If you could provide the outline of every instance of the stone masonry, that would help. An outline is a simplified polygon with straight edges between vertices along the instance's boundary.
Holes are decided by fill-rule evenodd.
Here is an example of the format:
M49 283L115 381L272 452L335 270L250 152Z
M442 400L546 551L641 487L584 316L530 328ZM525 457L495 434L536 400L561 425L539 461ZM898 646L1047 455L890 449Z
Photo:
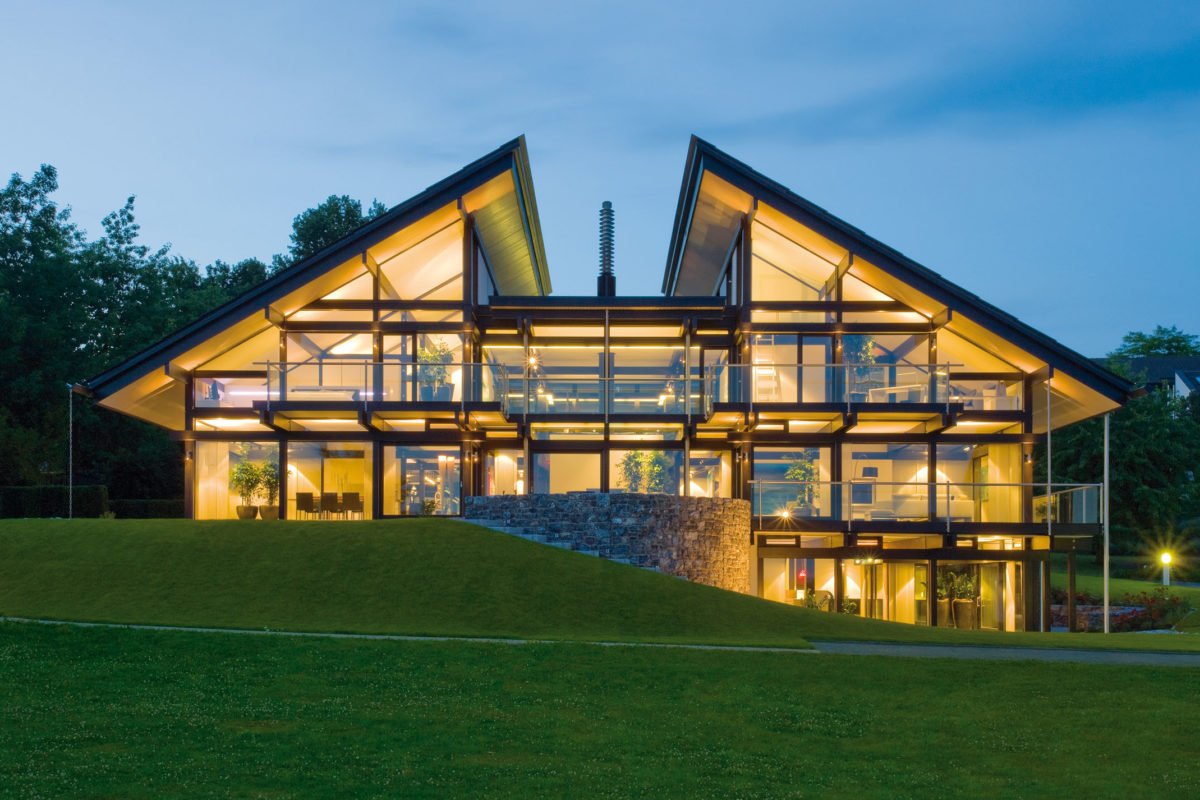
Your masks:
M719 588L744 593L749 592L750 531L750 508L747 500L642 494L579 492L554 495L505 495L465 498L465 520L561 547L651 569Z

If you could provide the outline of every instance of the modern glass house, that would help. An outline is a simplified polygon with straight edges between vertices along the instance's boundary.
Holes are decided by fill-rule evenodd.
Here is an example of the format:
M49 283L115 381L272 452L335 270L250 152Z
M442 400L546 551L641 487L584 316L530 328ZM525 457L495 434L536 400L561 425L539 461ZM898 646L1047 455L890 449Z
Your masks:
M752 505L753 590L766 598L899 621L1015 630L1042 627L1048 615L1047 554L1089 539L1100 530L1102 487L1033 482L1032 448L1059 427L1113 410L1128 397L1128 383L696 138L692 138L659 296L614 296L602 277L598 296L552 296L524 139L512 141L128 361L78 386L106 407L168 428L184 444L186 509L197 519L236 517L239 464L272 471L279 478L278 515L283 518L336 519L460 514L464 496L584 491L640 492L746 498Z

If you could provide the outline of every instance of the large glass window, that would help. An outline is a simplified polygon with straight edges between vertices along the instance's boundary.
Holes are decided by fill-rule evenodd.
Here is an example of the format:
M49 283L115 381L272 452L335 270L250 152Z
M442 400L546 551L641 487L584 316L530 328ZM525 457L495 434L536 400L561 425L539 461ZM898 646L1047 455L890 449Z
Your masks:
M684 456L683 450L639 449L635 450L612 450L609 454L609 491L652 494L683 494L682 476Z
M1021 522L1023 490L1020 485L1022 469L1020 444L941 444L936 447L937 516L968 522Z
M838 519L844 502L839 487L832 483L832 456L830 448L779 448L755 447L753 455L753 485L751 498L754 514L790 518L809 517Z
M577 413L596 414L603 413L602 402L603 393L602 380L603 346L563 347L562 346L530 347L527 363L528 385L526 389L530 413Z
M731 475L731 453L727 451L705 451L691 450L688 467L688 495L696 497L731 497L732 482Z
M373 336L368 333L290 332L287 336L288 365L282 375L270 375L272 394L282 389L281 398L288 400L359 401L370 397L374 383L373 371L370 366L373 355Z
M850 518L875 521L884 520L924 520L929 518L928 446L923 444L851 443L843 445L843 480L849 483Z
M532 493L537 494L556 494L577 491L599 491L600 485L601 457L599 453L556 452L533 454L533 482Z
M499 450L488 452L486 459L486 495L522 495L526 493L526 474L524 452L513 448L512 450Z
M384 483L383 514L408 516L453 515L461 514L461 465L459 447L407 446L387 446L383 450Z
M798 398L798 380L800 371L798 365L798 336L790 334L756 334L752 344L752 373L748 376L754 402L776 402L796 403Z
M327 519L370 518L372 502L372 444L365 442L306 442L290 442L288 449L287 497L289 517L298 519L315 518Z
M240 512L268 518L277 516L279 483L278 474L279 448L277 444L268 442L219 442L201 441L195 445L195 480L194 511L196 519L231 519L239 517L238 506L253 510Z

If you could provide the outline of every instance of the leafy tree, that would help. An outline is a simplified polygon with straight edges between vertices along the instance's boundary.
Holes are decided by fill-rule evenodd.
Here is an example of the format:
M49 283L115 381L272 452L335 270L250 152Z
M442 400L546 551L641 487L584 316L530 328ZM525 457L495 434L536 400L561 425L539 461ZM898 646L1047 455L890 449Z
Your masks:
M1181 399L1168 388L1152 388L1142 396L1134 398L1110 417L1110 510L1114 546L1118 551L1136 552L1144 540L1157 538L1170 532L1183 521L1200 514L1200 399ZM1097 417L1053 432L1053 482L1100 482L1103 474L1103 420ZM1159 325L1151 335L1135 332L1126 335L1121 346L1110 355L1110 364L1120 370L1128 357L1200 354L1196 336ZM1039 480L1045 480L1044 448L1039 448L1035 472Z
M1193 356L1200 355L1200 336L1185 333L1174 326L1168 328L1159 325L1149 334L1141 332L1130 332L1123 337L1121 345L1109 355L1109 359L1126 359L1135 357L1158 356Z
M290 264L313 255L356 229L366 222L386 212L387 208L376 199L364 214L361 202L346 195L331 195L321 204L302 213L294 219L289 252Z

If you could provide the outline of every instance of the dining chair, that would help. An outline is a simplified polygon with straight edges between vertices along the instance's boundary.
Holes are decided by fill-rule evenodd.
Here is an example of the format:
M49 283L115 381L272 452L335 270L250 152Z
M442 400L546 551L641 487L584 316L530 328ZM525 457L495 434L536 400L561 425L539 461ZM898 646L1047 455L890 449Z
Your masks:
M342 511L349 515L356 514L360 516L364 516L364 507L363 500L360 494L356 492L346 492L343 494L341 507Z
M300 493L298 492L296 496L296 509L298 514L304 514L307 518L319 513L315 504L313 493Z
M337 493L322 492L321 496L320 505L320 513L323 518L328 518L335 514L341 514L342 510L342 506L339 502Z

